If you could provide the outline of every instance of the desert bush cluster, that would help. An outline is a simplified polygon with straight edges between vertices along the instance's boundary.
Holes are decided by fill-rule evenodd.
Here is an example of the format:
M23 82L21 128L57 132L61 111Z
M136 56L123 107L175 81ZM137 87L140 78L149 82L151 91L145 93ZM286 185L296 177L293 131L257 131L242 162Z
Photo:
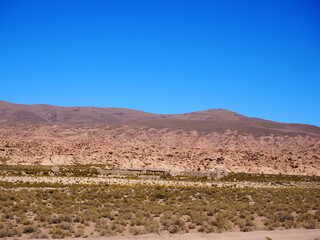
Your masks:
M302 182L300 181L309 182L318 182L320 181L320 177L318 176L297 175L275 174L262 174L242 173L231 173L220 180L225 181L235 181L233 182L241 181L262 182Z
M59 171L52 171L53 166L39 165L12 165L0 164L1 166L0 171L0 175L17 176L65 176L88 177L92 177L100 175L95 167L101 167L101 165L59 165ZM1 164L1 157L0 162Z
M301 228L320 228L320 188L310 188L306 189L298 188L268 189L238 188L162 187L149 186L87 185L31 184L15 184L2 182L0 200L0 238L27 236L33 238L53 238L111 236L124 234L133 235L150 233L217 232L236 230L244 231Z

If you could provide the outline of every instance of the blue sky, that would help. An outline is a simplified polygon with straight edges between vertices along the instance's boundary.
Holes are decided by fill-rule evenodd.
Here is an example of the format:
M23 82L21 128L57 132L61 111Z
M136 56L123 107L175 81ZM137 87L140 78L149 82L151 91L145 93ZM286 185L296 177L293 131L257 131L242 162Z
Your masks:
M0 0L0 77L1 89L0 100L26 104L37 104L42 103L65 106L123 107L157 113L181 113L216 108L224 108L248 116L284 122L294 122L320 125L320 3L316 0L287 1L279 0L256 1L238 0L213 0L209 1L199 0L126 0L101 1L97 0L33 0Z

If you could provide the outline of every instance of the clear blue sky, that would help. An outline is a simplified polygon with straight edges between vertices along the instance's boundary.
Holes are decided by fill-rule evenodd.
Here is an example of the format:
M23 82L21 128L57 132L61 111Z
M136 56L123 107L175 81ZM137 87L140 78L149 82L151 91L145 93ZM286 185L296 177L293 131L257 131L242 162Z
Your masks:
M192 0L126 0L73 0L0 0L0 100L26 104L37 104L42 103L65 106L123 107L157 113L183 113L221 107L244 115L277 121L307 123L320 126L320 2L316 0L287 1L275 0L232 0Z

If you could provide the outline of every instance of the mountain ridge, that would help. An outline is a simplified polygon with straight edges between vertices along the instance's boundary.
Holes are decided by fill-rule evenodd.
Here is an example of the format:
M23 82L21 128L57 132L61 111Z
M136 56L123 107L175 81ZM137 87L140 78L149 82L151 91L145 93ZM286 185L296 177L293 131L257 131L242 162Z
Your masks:
M258 118L248 117L226 109L211 109L180 114L159 114L124 108L78 107L65 107L43 104L26 105L0 101L0 119L1 123L10 122L35 123L42 123L46 124L55 123L78 124L98 124L119 125L142 126L159 129L164 128L174 129L193 130L201 132L223 132L227 130L237 131L240 133L250 133L254 135L268 135L272 134L281 135L303 135L320 136L320 128L314 125L297 123L284 123Z

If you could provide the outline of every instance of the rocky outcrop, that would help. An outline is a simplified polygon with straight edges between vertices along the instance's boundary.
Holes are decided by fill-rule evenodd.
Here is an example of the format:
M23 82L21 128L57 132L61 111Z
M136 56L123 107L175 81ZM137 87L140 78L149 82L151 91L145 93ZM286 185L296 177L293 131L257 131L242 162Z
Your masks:
M308 136L277 136L273 135L257 136L249 134L240 134L235 131L226 131L222 133L203 133L195 131L160 129L126 126L116 127L108 125L94 125L80 126L60 124L54 125L46 124L42 125L28 124L2 124L0 128L0 158L9 159L5 162L12 164L40 164L49 165L72 164L104 164L118 168L145 168L168 169L172 171L207 171L221 168L235 172L297 174L320 175L320 138Z

